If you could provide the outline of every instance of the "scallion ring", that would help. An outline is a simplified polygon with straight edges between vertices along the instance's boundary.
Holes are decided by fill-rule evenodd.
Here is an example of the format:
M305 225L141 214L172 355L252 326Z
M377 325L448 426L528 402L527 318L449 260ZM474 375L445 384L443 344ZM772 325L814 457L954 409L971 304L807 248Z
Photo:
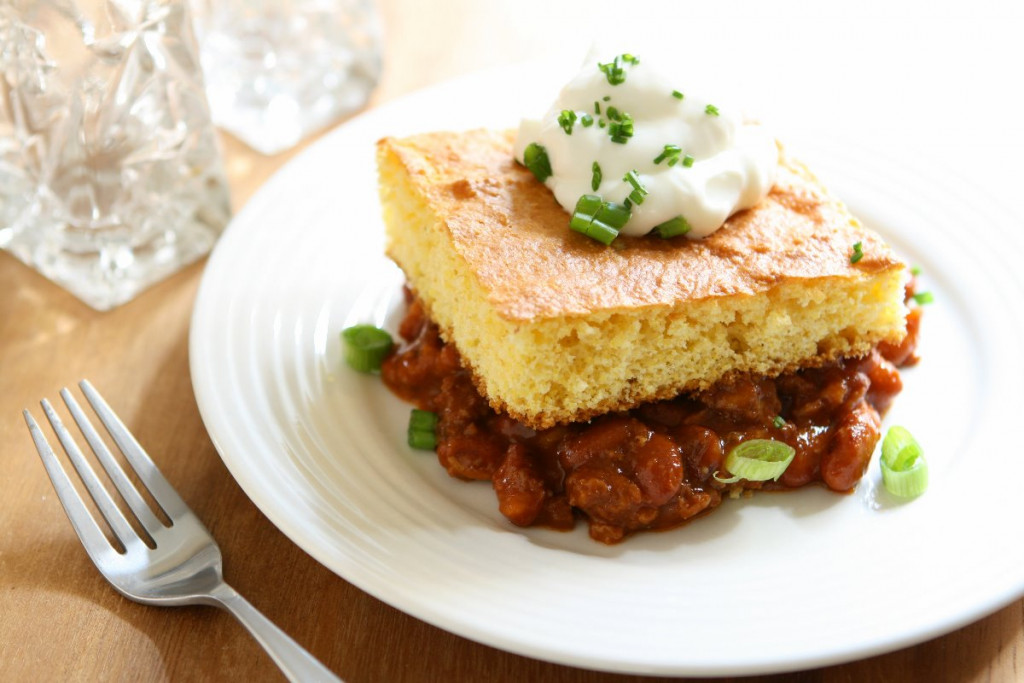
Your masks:
M883 483L886 489L894 495L907 498L919 496L928 486L928 467L923 455L923 450L908 430L899 426L893 426L888 430L882 444L881 465Z
M380 370L382 362L391 350L394 344L391 335L386 331L368 324L362 324L349 327L343 330L341 334L344 359L349 366L358 371L370 373Z
M410 416L407 433L408 443L411 448L426 450L433 450L437 444L436 429L438 418L436 413L429 411L417 409L412 409Z
M732 448L727 455L724 463L726 470L734 476L722 479L716 472L713 477L721 483L734 483L741 480L756 481L778 480L788 467L795 457L795 449L786 443L769 439L752 439L743 442Z

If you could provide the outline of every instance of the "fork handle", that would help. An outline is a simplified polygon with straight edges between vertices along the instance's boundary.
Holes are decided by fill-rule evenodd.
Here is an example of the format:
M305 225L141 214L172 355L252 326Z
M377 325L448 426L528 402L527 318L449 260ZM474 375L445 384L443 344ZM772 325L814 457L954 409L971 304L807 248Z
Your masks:
M326 681L342 683L340 679L254 607L236 591L224 582L210 593L216 604L234 615L254 637L271 657L290 681Z

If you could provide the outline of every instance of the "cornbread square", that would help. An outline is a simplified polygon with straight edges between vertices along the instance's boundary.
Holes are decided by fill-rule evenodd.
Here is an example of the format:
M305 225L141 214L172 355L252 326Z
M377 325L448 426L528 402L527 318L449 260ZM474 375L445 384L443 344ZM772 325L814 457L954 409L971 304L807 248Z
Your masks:
M479 390L493 407L536 429L571 422L708 387L732 373L771 375L866 353L880 341L898 342L905 334L904 287L908 270L878 235L862 226L806 168L781 152L776 187L755 207L735 214L720 230L702 240L619 237L610 248L568 229L568 215L547 188L513 158L514 132L478 131L443 132L379 141L377 153L388 254L401 268L445 340L457 347ZM851 264L853 244L860 242L864 257Z

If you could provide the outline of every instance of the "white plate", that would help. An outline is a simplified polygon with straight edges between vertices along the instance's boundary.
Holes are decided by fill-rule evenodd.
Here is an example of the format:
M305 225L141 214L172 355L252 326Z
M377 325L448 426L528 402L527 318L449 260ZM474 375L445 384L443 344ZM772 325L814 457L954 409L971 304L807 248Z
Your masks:
M325 566L369 593L420 619L466 637L524 655L588 668L646 673L692 675L768 672L828 664L898 648L956 628L1024 595L1023 497L1015 490L1024 473L1014 430L1024 412L1018 385L1024 377L1018 344L1023 335L1020 221L938 167L883 156L844 144L804 143L802 152L848 204L925 272L924 283L937 300L925 313L921 365L905 373L906 388L886 422L907 425L927 448L932 484L921 499L902 504L881 490L877 462L852 496L835 495L818 489L727 502L707 519L671 532L640 535L612 548L590 541L583 526L571 533L515 528L500 517L490 486L450 480L432 455L411 451L404 443L408 407L391 396L377 380L344 369L337 334L355 321L393 326L400 315L400 273L383 258L373 145L380 136L423 130L512 124L501 93L531 93L538 75L527 68L475 76L409 97L352 121L309 149L268 182L227 230L208 264L195 309L190 344L193 382L204 421L231 474L273 523ZM962 240L961 225L986 226Z

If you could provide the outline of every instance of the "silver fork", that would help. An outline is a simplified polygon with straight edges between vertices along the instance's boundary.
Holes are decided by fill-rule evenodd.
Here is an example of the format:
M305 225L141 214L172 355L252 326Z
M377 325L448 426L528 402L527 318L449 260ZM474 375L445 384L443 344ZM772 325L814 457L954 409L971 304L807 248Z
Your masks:
M111 453L78 403L65 387L60 393L72 416L102 466L149 538L138 535L99 479L46 398L40 403L58 438L98 510L123 548L119 549L108 540L76 490L29 410L23 413L37 449L58 496L87 553L105 578L125 597L141 603L163 606L199 604L221 607L235 616L266 650L288 678L294 681L339 681L339 679L223 581L221 550L205 527L158 470L153 462L122 422L88 381L81 381L79 387L136 474L172 524L168 527L152 510Z

